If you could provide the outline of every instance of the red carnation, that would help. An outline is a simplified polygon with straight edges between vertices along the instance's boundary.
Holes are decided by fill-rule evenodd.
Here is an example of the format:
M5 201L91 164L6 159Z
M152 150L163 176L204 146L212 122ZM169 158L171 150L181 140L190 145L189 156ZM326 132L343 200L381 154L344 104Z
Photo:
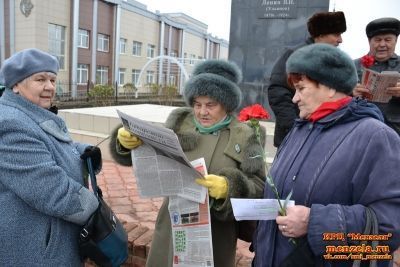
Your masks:
M373 56L366 54L368 55L364 55L361 59L361 63L363 67L367 68L371 67L374 63L375 60Z
M253 104L255 105L248 106L242 109L239 114L238 119L239 121L244 122L253 119L269 119L269 115L267 111L259 104Z

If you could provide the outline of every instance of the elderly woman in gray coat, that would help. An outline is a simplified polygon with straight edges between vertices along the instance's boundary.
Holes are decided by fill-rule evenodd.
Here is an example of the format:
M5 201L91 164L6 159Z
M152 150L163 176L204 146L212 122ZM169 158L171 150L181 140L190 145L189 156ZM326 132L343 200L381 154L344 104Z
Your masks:
M78 240L80 227L99 206L95 195L83 186L83 159L90 155L94 160L95 169L101 168L101 155L98 149L84 144L74 143L69 135L64 121L50 110L52 100L55 94L56 79L59 68L58 62L56 58L42 51L35 49L26 49L15 54L5 61L0 71L4 79L5 91L0 100L0 155L0 205L1 209L0 224L0 266L82 266L78 251Z
M221 60L207 60L197 65L185 87L183 95L188 106L176 109L167 117L166 126L175 132L188 159L192 160L204 157L209 175L197 182L207 187L210 195L212 240L214 261L214 267L235 267L236 242L239 235L239 225L234 219L230 202L230 198L261 198L264 184L264 171L262 158L256 156L262 153L260 145L252 128L246 124L240 122L231 114L240 104L242 94L237 84L240 80L241 72L234 64ZM170 216L168 210L169 199L166 197L157 218L152 244L146 266L151 267L167 267L173 265L173 242ZM137 140L122 128L115 132L111 144L111 150L118 162L127 165L132 165L129 150L137 145Z

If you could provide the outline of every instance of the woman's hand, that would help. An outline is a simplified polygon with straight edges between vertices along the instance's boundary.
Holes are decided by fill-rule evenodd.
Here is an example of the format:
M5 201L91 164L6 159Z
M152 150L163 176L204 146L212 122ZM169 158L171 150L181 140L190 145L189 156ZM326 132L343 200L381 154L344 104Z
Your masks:
M398 97L400 97L400 82L399 82L393 87L389 87L386 89L386 93L393 96Z
M204 186L208 188L209 194L212 197L216 199L224 199L227 197L228 189L228 183L225 177L212 174L204 175L204 179L199 179L201 178L196 179L195 182L200 185Z
M276 221L279 229L285 237L297 238L306 235L307 233L308 224L309 220L310 208L300 205L294 205L296 206L287 207L286 212L287 216L277 216Z
M117 138L120 144L125 148L130 150L135 148L141 145L142 143L142 142L137 136L132 134L126 130L122 127L118 129L118 131Z

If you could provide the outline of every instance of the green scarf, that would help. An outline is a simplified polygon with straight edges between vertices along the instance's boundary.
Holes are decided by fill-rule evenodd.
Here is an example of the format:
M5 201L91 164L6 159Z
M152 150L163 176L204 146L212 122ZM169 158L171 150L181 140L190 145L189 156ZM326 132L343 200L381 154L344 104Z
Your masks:
M204 127L197 121L195 117L193 118L196 127L201 134L210 134L219 130L230 124L232 117L229 115L226 116L226 117L219 122L215 124L210 127Z

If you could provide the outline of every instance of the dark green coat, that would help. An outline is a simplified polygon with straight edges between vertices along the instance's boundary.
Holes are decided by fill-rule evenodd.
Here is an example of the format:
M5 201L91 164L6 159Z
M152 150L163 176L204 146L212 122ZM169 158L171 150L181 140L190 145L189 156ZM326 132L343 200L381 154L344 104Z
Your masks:
M252 129L246 124L239 122L234 118L228 127L221 130L216 134L203 135L198 133L194 127L192 108L178 108L171 113L166 122L166 127L170 128L177 134L184 152L190 161L204 156L209 174L214 174L227 177L229 185L228 199L222 200L212 199L211 212L214 262L214 267L226 267L235 266L236 243L238 227L231 209L230 197L241 198L261 198L263 194L264 182L264 165L262 159L258 157L252 158L252 156L261 155L262 152ZM171 229L171 225L168 210L168 198L165 199L157 218L152 244L146 266L153 267L159 267L172 266L172 254L173 250ZM129 154L124 157L114 152L115 159L119 162L126 165L130 160ZM115 152L117 146L114 137L111 146Z

